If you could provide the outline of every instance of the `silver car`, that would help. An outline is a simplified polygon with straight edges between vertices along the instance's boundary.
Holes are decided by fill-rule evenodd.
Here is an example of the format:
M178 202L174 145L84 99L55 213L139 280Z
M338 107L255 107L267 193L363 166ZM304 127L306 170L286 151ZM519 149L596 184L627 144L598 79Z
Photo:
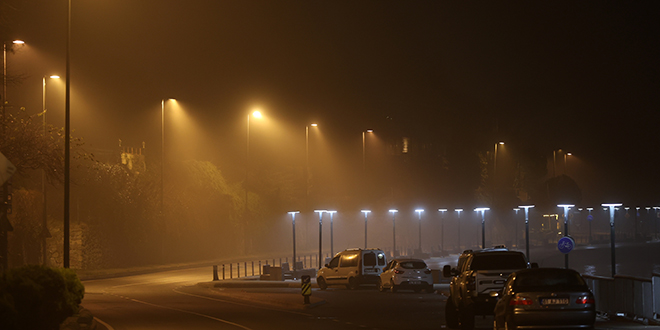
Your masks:
M515 329L556 328L593 329L596 315L594 296L579 273L571 269L549 268L537 268L517 271L510 275L501 293L493 292L492 297L500 296L495 308L494 329Z
M425 262L420 259L401 258L391 260L380 275L378 283L378 287L381 292L388 290L395 292L401 289L406 289L418 292L425 290L430 293L434 291L432 273Z

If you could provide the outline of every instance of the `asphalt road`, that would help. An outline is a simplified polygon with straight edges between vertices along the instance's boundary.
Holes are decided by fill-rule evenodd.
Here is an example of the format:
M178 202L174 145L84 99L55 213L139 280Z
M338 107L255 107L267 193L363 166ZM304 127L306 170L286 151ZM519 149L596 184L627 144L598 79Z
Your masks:
M87 291L82 305L93 313L99 323L109 329L309 329L445 329L444 305L446 298L440 292L444 290L444 286L437 286L439 293L430 294L426 293L400 292L395 294L378 292L374 287L365 287L354 291L343 288L330 288L324 292L314 288L311 300L311 308L305 308L299 288L215 288L211 282L211 267L204 267L108 279L83 281ZM478 318L476 322L477 329L492 329L492 317ZM596 329L617 329L604 324L599 324ZM626 326L619 329L630 329Z

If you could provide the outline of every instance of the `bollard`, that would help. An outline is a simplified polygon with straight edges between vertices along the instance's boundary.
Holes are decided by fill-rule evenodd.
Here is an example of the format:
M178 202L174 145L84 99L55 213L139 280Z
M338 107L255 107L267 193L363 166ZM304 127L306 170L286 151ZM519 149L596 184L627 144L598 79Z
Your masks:
M237 278L240 278L240 264L241 263L237 262Z
M245 277L249 276L248 275L248 271L246 270L248 270L247 266L247 262L244 262L244 269Z
M252 272L252 276L254 276L254 261L252 261L251 264Z
M311 279L309 275L303 275L301 278L301 292L304 298L304 304L310 304L310 297L312 292L311 287Z
M258 261L259 275L262 275L262 271L261 262L260 260Z
M230 263L230 270L229 268L230 275L230 279L234 278L233 277L233 264Z
M225 264L223 264L222 267L222 279L225 280Z
M217 265L213 265L213 281L217 281L219 280L218 275L218 267Z

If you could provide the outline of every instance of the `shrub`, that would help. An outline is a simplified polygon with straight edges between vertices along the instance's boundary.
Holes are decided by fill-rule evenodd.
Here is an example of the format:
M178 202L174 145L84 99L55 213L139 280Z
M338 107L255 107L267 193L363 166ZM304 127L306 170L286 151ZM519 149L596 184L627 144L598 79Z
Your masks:
M56 330L67 317L72 315L76 312L84 294L84 288L73 271L56 269L37 265L30 265L11 269L5 272L0 279L0 319L2 329L33 329Z

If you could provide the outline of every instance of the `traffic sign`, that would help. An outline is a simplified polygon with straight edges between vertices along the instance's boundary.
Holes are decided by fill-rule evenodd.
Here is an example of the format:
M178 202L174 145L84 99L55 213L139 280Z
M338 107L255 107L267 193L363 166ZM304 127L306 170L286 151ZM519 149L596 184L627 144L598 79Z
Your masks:
M565 236L561 238L560 238L557 245L559 251L565 254L567 254L572 251L575 245L575 241L569 236Z
M593 219L593 215L589 214L587 217L587 220L592 221Z

